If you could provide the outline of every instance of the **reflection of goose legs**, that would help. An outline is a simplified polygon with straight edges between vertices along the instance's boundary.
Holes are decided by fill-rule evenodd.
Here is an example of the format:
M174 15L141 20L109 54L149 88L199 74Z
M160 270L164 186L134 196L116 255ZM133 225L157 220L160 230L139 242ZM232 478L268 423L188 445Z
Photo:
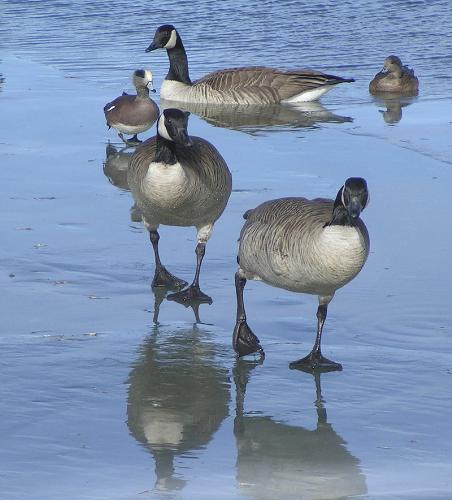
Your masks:
M154 299L154 304L153 323L158 326L159 323L160 307L166 296L168 289L164 287L153 287ZM195 325L202 323L199 312L200 303L195 301L190 303L182 304L186 307L190 307L193 311L194 316L195 320Z
M160 260L158 248L158 244L160 237L158 231L155 229L149 229L150 235L150 240L153 247L155 258L155 272L154 277L152 283L152 287L158 287L175 288L177 289L182 288L187 285L187 282L175 276L168 271L162 264Z

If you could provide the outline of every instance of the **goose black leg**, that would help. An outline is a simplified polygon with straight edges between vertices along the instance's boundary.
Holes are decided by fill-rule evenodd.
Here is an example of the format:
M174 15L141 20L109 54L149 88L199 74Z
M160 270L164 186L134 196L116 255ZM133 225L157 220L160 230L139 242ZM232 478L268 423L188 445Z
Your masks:
M291 369L297 369L310 372L317 370L324 371L338 371L342 370L342 365L328 359L321 354L321 339L323 328L327 314L327 304L322 304L318 306L317 315L318 322L316 339L312 351L305 357L293 362L289 365Z
M205 294L200 290L199 284L199 280L200 270L203 258L205 254L205 248L206 244L202 242L197 244L195 252L197 257L197 264L196 269L195 276L191 285L187 288L179 292L168 295L166 299L171 300L181 303L188 303L192 302L205 303L212 304L212 298Z
M266 357L264 351L259 342L259 340L247 324L243 297L243 293L246 283L246 279L240 276L240 272L236 272L235 277L235 282L237 301L237 313L236 324L233 333L233 347L239 357L254 353L255 352L259 352L262 358Z
M155 230L150 230L150 240L153 247L155 258L155 272L154 277L152 283L152 287L164 287L174 289L178 289L182 288L187 285L187 282L171 274L162 264L160 260L158 248L158 243L160 238L159 233Z

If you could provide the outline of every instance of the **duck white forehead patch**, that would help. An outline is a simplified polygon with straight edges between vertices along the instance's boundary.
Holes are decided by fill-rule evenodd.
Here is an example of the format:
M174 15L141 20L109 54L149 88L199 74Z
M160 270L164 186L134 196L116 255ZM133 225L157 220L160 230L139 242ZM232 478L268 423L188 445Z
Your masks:
M174 48L176 44L177 38L176 30L172 30L171 35L169 40L164 47L166 49L170 49Z
M173 140L169 135L165 125L165 118L163 114L162 114L159 119L158 124L158 132L160 136L166 139L171 141Z
M153 76L151 71L149 70L145 70L145 80L149 82L152 82L153 80Z

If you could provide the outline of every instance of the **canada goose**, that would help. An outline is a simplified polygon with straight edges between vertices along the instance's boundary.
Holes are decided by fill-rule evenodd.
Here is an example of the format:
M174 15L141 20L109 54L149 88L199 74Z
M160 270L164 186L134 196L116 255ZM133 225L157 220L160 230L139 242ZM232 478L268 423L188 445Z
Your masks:
M201 138L187 135L188 114L178 109L170 109L163 110L157 125L157 136L146 141L138 147L131 160L128 172L128 183L136 202L142 213L144 223L150 233L150 238L154 251L156 268L152 286L164 286L170 288L183 288L188 283L170 274L161 263L158 250L159 234L157 230L160 224L174 226L195 226L197 230L197 244L196 248L197 264L195 276L191 285L185 290L169 295L168 299L183 302L199 301L211 303L212 299L199 289L199 275L206 244L210 236L214 224L225 208L231 192L231 175L225 161L213 145Z
M375 76L369 84L369 91L373 94L378 94L382 92L396 93L406 95L416 95L418 92L418 80L413 70L403 65L399 57L392 55L385 59L383 69L378 73Z
M295 103L315 100L339 83L355 81L352 79L347 79L310 70L295 70L289 71L263 67L246 67L226 69L211 73L198 80L192 82L189 76L187 56L180 36L173 25L162 25L156 30L153 41L146 51L147 52L162 48L167 50L170 63L170 69L161 87L160 98L183 102L206 102L214 104L256 104L265 105L279 103Z
M309 355L290 364L291 368L308 369L341 370L341 365L325 358L321 353L321 337L329 303L337 290L353 279L363 267L369 252L369 239L367 229L359 216L369 200L366 181L361 178L349 178L339 190L335 201L327 199L284 198L268 201L245 213L246 221L240 233L238 260L238 270L235 276L237 300L237 318L233 336L233 347L240 357L255 352L264 353L259 341L247 324L243 298L243 292L247 279L261 280L270 285L296 292L314 294L319 297L317 334L313 349Z
M149 98L149 84L153 93L156 90L152 88L152 71L139 69L133 73L133 83L136 88L137 95L129 95L125 93L104 106L104 112L108 128L116 129L121 140L127 144L134 144L142 142L138 139L137 134L148 130L158 118L159 112L158 106L153 100ZM132 138L128 140L124 139L123 134L133 134Z

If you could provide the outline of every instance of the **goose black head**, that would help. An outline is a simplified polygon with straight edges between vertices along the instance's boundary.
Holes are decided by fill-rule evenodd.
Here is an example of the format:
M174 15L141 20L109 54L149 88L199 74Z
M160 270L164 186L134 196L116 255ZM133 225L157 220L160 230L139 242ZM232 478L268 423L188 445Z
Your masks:
M338 192L335 200L332 219L324 226L335 225L343 225L352 226L356 224L360 214L368 204L369 200L369 195L366 181L362 178L356 177L351 177L346 180L344 184Z
M358 177L353 177L346 180L342 188L341 200L351 219L357 219L362 211L368 205L369 197L366 180Z
M187 127L189 114L179 109L173 108L168 108L163 111L158 121L157 130L159 136L167 140L183 146L192 146L193 143L188 134Z
M176 30L173 25L167 24L168 25L163 25L158 28L157 29L154 35L153 41L145 51L148 52L162 48L167 49L171 49L175 47L178 40L178 35Z

